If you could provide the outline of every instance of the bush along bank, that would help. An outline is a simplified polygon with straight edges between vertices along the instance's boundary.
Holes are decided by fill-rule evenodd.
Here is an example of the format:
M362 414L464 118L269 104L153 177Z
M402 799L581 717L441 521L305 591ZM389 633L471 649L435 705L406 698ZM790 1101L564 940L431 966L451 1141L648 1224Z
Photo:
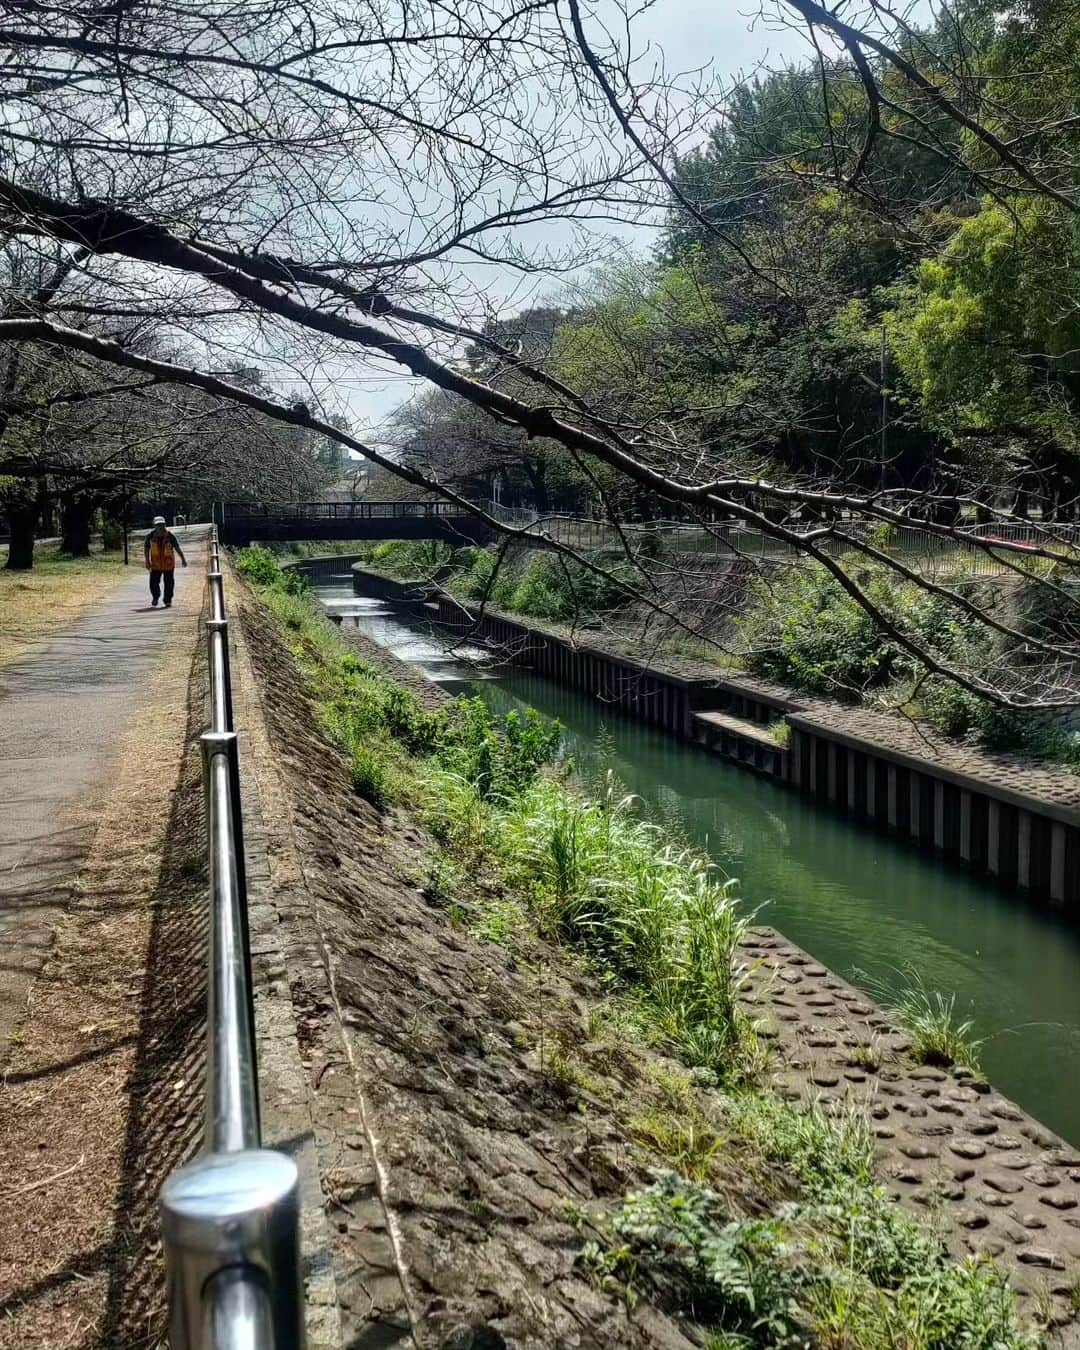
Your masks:
M894 1207L873 1181L869 1124L858 1111L832 1118L784 1104L763 1086L762 1052L739 1003L738 941L744 922L733 895L703 858L642 818L610 779L585 790L554 765L558 731L529 715L497 723L477 700L456 700L434 713L357 656L308 598L263 571L259 589L303 671L323 724L349 757L354 788L370 800L423 816L435 840L424 881L449 922L533 960L537 937L588 967L608 994L590 1011L588 1035L595 1046L630 1038L658 1049L650 1089L618 1104L628 1144L665 1163L652 1180L600 1214L580 1212L579 1268L632 1312L643 1301L679 1315L702 1345L720 1346L1017 1347L1038 1345L1037 1335L1020 1328L1011 1294L990 1262L952 1263L934 1230ZM605 1092L581 1046L556 1040L541 1048L541 1071L566 1087L568 1103Z
M871 618L823 567L811 564L781 569L737 587L716 621L717 661L807 692L923 718L947 735L990 750L1015 752L1080 770L1080 722L1075 712L1044 712L1001 707L929 670L881 633ZM1076 642L1076 596L1073 581L1051 562L1031 562L1011 583L957 572L948 587L978 608L1009 624L1019 636L1008 637L968 623L954 606L877 563L850 555L845 561L876 606L941 661L980 672L1003 687L1023 687L1038 679L1037 660L1045 660L1027 641ZM471 547L454 550L446 544L388 540L369 549L371 564L398 579L434 578L456 597L527 618L597 628L610 623L615 634L641 620L618 580L640 587L641 577L615 549L592 556L612 576L609 581L574 561L541 551ZM675 637L670 650L680 654L686 639Z
M1074 714L1000 707L927 668L889 639L836 580L817 565L788 569L770 580L752 582L752 600L734 626L743 667L792 687L848 701L901 709L908 715L923 718L948 735L996 751L1017 751L1080 771L1080 726ZM879 610L943 663L985 673L989 681L1008 691L1036 683L1047 657L1028 645L1029 639L1062 644L1076 641L1076 597L1069 576L1059 576L1051 563L1033 563L1009 583L960 573L950 579L949 588L977 608L1012 627L1018 636L1010 637L965 621L960 611L943 598L899 578L883 566L848 557L869 597Z
M384 541L366 550L374 568L398 579L436 578L443 587L463 601L487 604L505 612L546 621L595 624L625 608L631 596L620 582L637 587L642 578L615 549L599 553L591 559L605 570L603 576L573 559L545 550L532 550L518 546L503 549L468 546L456 549L441 541Z

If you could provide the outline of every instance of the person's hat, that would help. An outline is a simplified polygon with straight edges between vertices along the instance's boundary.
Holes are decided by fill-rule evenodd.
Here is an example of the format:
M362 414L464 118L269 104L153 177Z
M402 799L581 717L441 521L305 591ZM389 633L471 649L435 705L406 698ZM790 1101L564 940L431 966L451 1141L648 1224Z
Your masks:
M153 522L154 526L161 525L166 525L166 520L164 516L159 515L154 517Z

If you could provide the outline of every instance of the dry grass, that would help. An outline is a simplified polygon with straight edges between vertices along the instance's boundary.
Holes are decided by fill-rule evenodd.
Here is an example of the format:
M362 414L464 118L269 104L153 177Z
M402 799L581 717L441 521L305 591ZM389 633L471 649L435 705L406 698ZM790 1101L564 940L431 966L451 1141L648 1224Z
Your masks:
M38 644L52 637L104 598L108 590L133 569L141 568L142 563L136 549L128 570L123 567L122 552L94 553L88 559L72 559L61 556L55 543L37 548L34 569L28 572L10 572L3 569L7 551L0 552L0 667L16 659Z

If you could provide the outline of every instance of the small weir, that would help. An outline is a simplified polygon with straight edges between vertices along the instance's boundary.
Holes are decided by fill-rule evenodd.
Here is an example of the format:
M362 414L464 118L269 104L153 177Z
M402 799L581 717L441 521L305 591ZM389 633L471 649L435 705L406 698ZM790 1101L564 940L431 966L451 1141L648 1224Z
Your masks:
M1080 1099L1074 1072L1080 1050L1080 930L1066 913L1046 909L980 880L930 852L923 853L854 822L765 776L752 774L657 726L629 716L585 692L528 671L492 664L490 653L477 646L454 645L433 626L403 615L383 600L354 595L347 561L315 574L316 594L330 612L452 691L474 693L499 712L530 705L565 725L565 749L585 776L607 767L661 819L676 820L689 839L706 848L723 872L736 879L748 907L842 976L881 998L909 981L914 970L929 990L955 996L957 1013L975 1022L984 1068L996 1086L1073 1143L1080 1144Z

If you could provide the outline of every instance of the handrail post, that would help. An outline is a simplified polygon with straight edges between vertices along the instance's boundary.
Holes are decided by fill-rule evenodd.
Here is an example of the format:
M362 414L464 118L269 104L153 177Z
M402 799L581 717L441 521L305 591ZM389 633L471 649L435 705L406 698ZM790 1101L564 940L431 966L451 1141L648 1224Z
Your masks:
M225 616L223 582L223 573L218 569L208 571L207 580L210 596L210 614L212 619L223 620Z
M296 1164L282 1153L261 1149L203 1156L173 1174L164 1184L159 1203L169 1302L169 1345L174 1350L302 1350L305 1340L299 1245L299 1184Z

